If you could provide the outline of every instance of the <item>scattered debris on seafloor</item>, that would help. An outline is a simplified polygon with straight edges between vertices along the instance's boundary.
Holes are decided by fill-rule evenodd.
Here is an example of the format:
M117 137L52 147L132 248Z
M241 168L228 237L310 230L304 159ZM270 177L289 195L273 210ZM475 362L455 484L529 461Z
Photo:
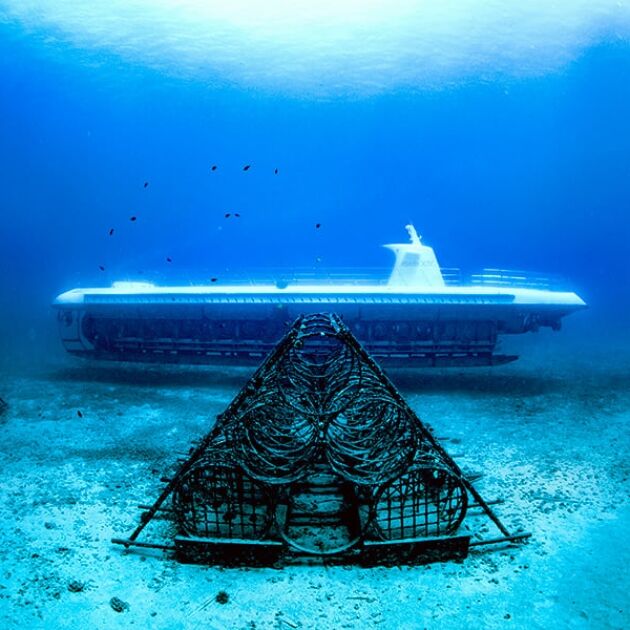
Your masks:
M129 604L122 600L117 597L112 597L110 600L110 607L116 612L125 612L129 610Z
M228 593L222 590L220 591L219 591L215 597L215 601L220 604L224 604L228 603L229 599L229 597Z

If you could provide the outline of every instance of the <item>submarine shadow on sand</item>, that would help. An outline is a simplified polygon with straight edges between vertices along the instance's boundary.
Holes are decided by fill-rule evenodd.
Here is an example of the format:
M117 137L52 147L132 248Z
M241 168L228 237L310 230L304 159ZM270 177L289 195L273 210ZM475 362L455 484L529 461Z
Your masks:
M50 379L59 382L78 382L101 383L134 387L205 388L214 389L223 387L229 389L237 390L246 383L256 368L248 367L220 366L203 367L197 366L145 366L130 364L116 365L90 365L59 368L50 374ZM435 372L425 368L397 369L385 370L391 380L403 393L431 393L440 394L457 393L485 395L506 394L521 396L536 396L565 389L567 385L564 379L527 373L512 374L474 373L450 373L446 371Z
M493 395L511 395L522 397L543 395L566 389L566 383L564 379L528 373L510 374L498 374L486 372L450 373L446 371L436 372L424 369L397 369L388 371L388 375L402 393L452 394Z
M61 382L69 382L104 383L114 385L125 385L131 387L153 387L212 388L223 387L231 389L238 388L246 382L253 372L253 368L241 368L218 366L207 367L157 366L148 367L141 365L123 364L119 365L96 365L74 366L57 369L49 374L50 380Z

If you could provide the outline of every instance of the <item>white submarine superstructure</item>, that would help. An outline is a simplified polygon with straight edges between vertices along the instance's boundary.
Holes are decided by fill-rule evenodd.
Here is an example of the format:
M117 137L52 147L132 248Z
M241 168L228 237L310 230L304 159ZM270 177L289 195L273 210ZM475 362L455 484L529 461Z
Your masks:
M354 278L251 284L217 284L198 286L162 286L141 282L115 282L111 288L73 289L58 296L54 301L63 346L75 356L105 360L181 363L259 363L299 315L324 311L337 313L377 361L404 366L488 366L514 361L518 356L494 353L500 335L526 333L546 326L558 331L563 317L587 305L573 292L553 290L526 275L492 270L471 277L470 282L456 284L440 268L433 249L422 243L413 226L407 225L410 243L385 245L396 254L394 266L388 281L361 283Z

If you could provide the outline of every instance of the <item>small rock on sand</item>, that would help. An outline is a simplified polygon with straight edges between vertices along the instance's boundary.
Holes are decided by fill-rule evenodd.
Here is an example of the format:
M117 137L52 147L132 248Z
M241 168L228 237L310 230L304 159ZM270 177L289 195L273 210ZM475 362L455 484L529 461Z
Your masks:
M85 588L85 583L81 581L77 580L74 580L69 583L67 587L68 591L75 593L82 592Z
M220 604L224 604L228 603L229 599L229 597L228 593L222 590L217 593L217 594L215 598L216 602Z
M110 600L110 605L112 609L116 612L126 612L129 608L129 604L123 601L117 597L112 597Z

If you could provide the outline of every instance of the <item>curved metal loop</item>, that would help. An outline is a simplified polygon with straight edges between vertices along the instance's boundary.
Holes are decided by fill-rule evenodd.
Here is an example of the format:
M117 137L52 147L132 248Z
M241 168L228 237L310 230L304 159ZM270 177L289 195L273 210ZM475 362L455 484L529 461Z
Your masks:
M285 404L257 405L245 411L234 424L232 436L234 457L246 472L258 480L270 484L286 484L299 479L303 471L314 457L319 445L319 430L310 417L298 414Z
M361 485L379 485L404 472L411 465L417 450L415 425L404 409L388 396L374 392L375 396L361 397L360 404L349 407L331 421L326 430L326 454L333 469L345 478Z
M211 459L205 458L197 462L182 478L172 494L172 505L182 533L187 535L208 538L237 538L259 540L266 536L273 522L272 498L264 486L246 475L241 469L228 459L219 457Z
M441 536L456 531L464 519L468 504L468 495L461 478L437 461L431 466L414 466L406 473L379 487L374 494L372 523L377 533L383 540L394 540Z

